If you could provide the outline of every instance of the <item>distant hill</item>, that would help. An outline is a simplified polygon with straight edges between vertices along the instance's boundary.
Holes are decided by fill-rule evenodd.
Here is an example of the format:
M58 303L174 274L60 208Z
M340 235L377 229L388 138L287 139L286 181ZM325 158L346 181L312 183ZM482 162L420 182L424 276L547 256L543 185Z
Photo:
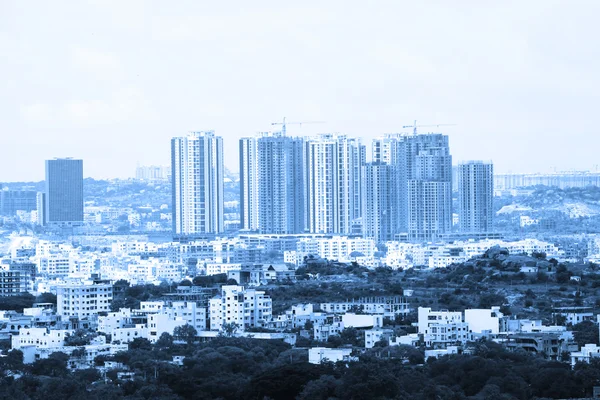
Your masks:
M509 214L535 211L536 212L546 212L550 211L559 212L571 218L588 217L596 216L600 215L600 188L596 187L560 189L551 187L538 187L531 195L515 197L512 203L504 206L496 213L501 214Z

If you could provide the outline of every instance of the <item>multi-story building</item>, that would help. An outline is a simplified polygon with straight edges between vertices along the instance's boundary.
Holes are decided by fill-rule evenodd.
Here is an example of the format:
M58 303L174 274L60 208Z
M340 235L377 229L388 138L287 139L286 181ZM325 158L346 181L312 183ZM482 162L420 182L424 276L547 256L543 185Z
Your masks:
M493 180L493 164L480 161L468 161L470 162L460 163L457 168L458 190L459 222L461 231L466 233L487 232L492 231L493 217L494 213L493 204L494 185Z
M408 314L410 310L409 304L404 297L370 297L355 299L345 302L321 303L320 307L323 312L340 314L348 312L358 312L366 314L379 314L389 318Z
M305 185L303 151L303 139L287 137L282 131L275 133L261 133L254 139L256 144L256 167L252 168L251 154L240 166L242 173L248 178L241 187L243 203L244 215L249 215L258 212L258 229L261 233L278 234L289 234L302 233L305 229ZM246 187L252 183L252 174L256 175L256 188L251 188ZM258 200L256 204L252 210L252 196Z
M259 229L259 222L258 218L259 210L259 185L258 177L259 173L258 164L258 151L257 138L254 137L240 138L239 145L240 185L240 217L241 229L246 230L254 231Z
M356 237L336 236L332 237L324 237L304 238L299 240L296 245L296 251L295 258L300 261L305 257L311 255L330 260L336 260L340 262L351 262L354 254L360 254L364 257L372 257L377 249L374 239Z
M397 205L398 228L396 233L408 232L409 239L416 241L430 241L451 230L452 224L452 168L447 136L440 134L389 134L381 138L377 139L373 142L373 162L390 164L395 167L396 181L397 186L394 192L397 197L394 201Z
M37 198L37 192L30 190L0 190L0 215L16 215L17 211L33 211L37 209L36 196Z
M178 236L188 236L209 235L223 232L224 226L223 190L224 190L223 142L221 137L215 135L213 130L204 132L191 132L187 137L176 137L171 140L173 216L173 233Z
M44 219L48 224L65 225L80 225L84 222L83 191L83 160L79 159L66 158L58 159L46 160L46 173L45 208Z
M431 343L432 347L440 347L444 348L451 345L459 344L465 344L469 338L469 328L467 323L463 321L462 312L438 311L432 311L430 308L418 307L418 334L430 335Z
M401 231L398 195L399 189L398 184L397 167L379 162L365 164L363 168L363 183L362 194L363 198L362 205L363 209L362 214L362 232L364 237L371 238L378 243L393 240L396 234Z
M406 171L408 199L408 208L407 217L409 239L417 241L433 241L441 235L450 231L452 227L452 161L449 153L448 136L440 134L405 136L406 152Z
M23 278L20 271L0 270L0 296L10 296L17 295L26 290L27 286L27 282Z
M597 171L574 171L570 172L560 172L544 174L539 173L535 174L498 174L494 176L495 184L495 190L501 191L535 186L539 185L552 186L562 189L569 188L582 188L590 186L600 187L600 173Z
M77 317L81 319L87 317L93 317L102 312L109 312L113 296L113 288L109 281L94 280L96 281L59 286L57 290L57 314L67 317Z
M345 135L331 134L323 134L307 140L305 144L305 173L307 185L306 194L307 226L308 231L312 233L329 233L348 234L352 233L355 221L361 217L362 209L362 168L366 159L366 149L358 139L349 138Z
M221 294L216 296L210 300L209 304L210 320L210 330L219 331L223 330L224 325L234 324L240 332L249 327L261 327L271 320L272 316L272 299L262 291L258 291L251 289L246 289L242 286L232 285L224 285L221 289Z
M136 168L136 179L141 180L153 182L167 181L170 179L171 171L171 166L158 166L154 165L146 166L142 166L138 165Z
M57 253L55 254L50 254L46 256L42 256L38 258L38 272L42 275L50 277L64 277L68 275L70 271L70 258L68 254Z

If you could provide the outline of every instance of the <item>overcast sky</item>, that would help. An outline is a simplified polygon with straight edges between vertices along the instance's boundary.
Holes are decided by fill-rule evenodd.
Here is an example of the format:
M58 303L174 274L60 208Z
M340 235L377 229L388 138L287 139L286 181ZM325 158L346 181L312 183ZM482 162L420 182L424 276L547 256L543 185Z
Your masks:
M289 133L306 135L322 132L339 132L364 139L370 152L371 139L384 133L397 132L416 119L421 124L457 124L446 128L455 162L470 159L493 160L497 172L525 172L594 169L600 163L598 121L600 105L600 1L398 1L145 1L123 0L40 1L0 0L0 181L43 180L46 158L71 156L84 159L84 175L99 178L134 176L136 164L169 164L171 137L185 135L187 131L213 129L225 139L225 167L238 171L237 138L272 129L269 123L287 117L289 121L327 121L321 124L288 127Z

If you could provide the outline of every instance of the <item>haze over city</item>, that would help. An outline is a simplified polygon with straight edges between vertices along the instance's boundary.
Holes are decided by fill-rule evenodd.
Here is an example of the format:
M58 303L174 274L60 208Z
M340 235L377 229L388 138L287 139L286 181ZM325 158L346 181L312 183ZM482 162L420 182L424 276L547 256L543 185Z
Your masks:
M136 164L168 164L170 138L194 130L213 130L224 138L226 168L238 171L237 138L276 128L269 123L286 118L291 121L326 121L322 124L290 126L288 133L306 135L322 132L338 132L361 138L365 144L384 133L397 132L415 120L423 124L457 124L435 130L449 135L454 160L492 159L498 172L530 172L595 168L595 150L600 143L594 118L600 88L598 47L581 38L600 37L597 19L600 4L592 1L563 2L547 1L484 3L477 2L421 4L389 1L368 5L363 2L252 2L216 3L184 1L173 4L137 1L25 2L1 1L0 6L0 50L3 54L0 108L2 158L0 164L3 181L42 181L45 159L70 156L85 159L84 175L96 178L133 177Z

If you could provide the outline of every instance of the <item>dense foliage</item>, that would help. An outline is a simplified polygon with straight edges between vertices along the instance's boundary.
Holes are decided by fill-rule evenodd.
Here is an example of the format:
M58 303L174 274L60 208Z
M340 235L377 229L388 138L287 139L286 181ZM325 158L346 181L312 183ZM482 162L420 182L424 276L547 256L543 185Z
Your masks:
M525 399L538 397L555 398L577 398L591 395L592 389L600 380L600 363L595 360L590 364L579 364L572 370L567 364L546 361L523 352L508 352L495 343L479 343L472 346L472 354L451 356L424 361L420 351L408 346L374 348L359 355L359 362L313 365L308 363L306 351L292 348L283 342L221 337L205 344L174 344L170 335L164 334L154 346L144 339L136 339L129 350L112 358L133 374L131 379L118 380L116 370L108 371L105 376L94 369L71 372L67 369L67 357L61 352L26 367L21 361L22 354L17 351L9 352L7 357L0 358L0 397L20 399L147 399L324 399L460 399L469 397L477 399ZM185 356L182 367L169 362L175 354ZM97 359L97 365L102 366L106 359Z

